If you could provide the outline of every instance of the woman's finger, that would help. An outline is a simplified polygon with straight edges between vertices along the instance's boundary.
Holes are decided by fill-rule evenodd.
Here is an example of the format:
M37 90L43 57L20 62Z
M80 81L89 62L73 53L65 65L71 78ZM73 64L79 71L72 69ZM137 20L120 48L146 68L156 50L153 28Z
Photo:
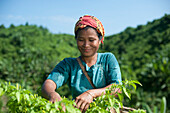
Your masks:
M88 109L90 104L88 103L87 103L84 108L83 113L85 113L87 109Z
M81 98L79 96L75 98L75 102L77 105L78 102Z
M78 103L78 99L75 99L75 103L77 104Z
M86 106L86 102L85 101L83 102L82 103L80 107L81 113L83 111L85 106Z
M53 103L55 103L57 101L53 99L48 100Z
M66 108L64 104L62 102L61 107L62 105L62 109L65 113L66 109Z
M79 100L76 104L78 105L76 107L79 109L83 101Z

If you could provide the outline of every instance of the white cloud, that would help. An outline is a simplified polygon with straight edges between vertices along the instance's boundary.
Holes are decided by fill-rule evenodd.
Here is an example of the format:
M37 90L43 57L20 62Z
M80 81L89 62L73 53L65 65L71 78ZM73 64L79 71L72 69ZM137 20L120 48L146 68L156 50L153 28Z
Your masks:
M6 19L4 18L11 20L11 19L18 20L24 20L26 19L22 16L17 16L19 15L16 16L12 15L9 15L1 17L2 18Z
M25 20L30 21L37 21L35 20L44 21L48 21L46 20L50 21L54 21L58 23L58 22L61 23L75 23L76 19L75 19L71 17L61 15L53 16L34 16L24 17L20 15L0 15L0 20L6 20L4 19L11 20L18 20L27 21Z

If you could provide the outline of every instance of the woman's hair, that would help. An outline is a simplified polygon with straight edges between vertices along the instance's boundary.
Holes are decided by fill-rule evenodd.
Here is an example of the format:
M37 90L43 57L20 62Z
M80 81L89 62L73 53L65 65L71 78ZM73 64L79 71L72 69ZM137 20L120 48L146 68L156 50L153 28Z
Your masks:
M100 41L102 39L102 35L99 33L98 33L96 29L90 26L87 26L81 29L80 27L75 33L75 39L77 39L78 32L80 32L82 30L86 30L90 28L94 29L96 32Z

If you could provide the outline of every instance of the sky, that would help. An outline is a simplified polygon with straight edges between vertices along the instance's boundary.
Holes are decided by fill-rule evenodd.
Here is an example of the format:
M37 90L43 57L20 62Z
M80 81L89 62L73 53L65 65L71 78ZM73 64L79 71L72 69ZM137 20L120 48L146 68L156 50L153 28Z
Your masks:
M158 19L162 17L166 14L170 14L170 0L0 0L0 25L5 25L5 27L9 27L11 24L18 25L25 25L26 21L31 25L35 25L40 26L40 25L46 28L52 33L59 33L74 34L74 28L75 24L80 17L87 14L92 15L98 18L102 23L105 29L106 36L115 34L120 32L124 30L128 27L136 27L139 25L145 25L149 22L153 21L154 19Z

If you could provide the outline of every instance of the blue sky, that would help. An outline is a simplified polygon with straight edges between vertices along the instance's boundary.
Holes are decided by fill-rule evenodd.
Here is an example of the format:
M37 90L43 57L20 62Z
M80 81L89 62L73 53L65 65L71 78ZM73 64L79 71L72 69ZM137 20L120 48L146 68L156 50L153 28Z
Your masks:
M41 25L44 27L48 28L50 32L55 33L63 33L74 34L74 26L79 17L88 14L95 16L103 23L105 30L106 36L118 33L122 31L128 27L135 27L138 25L145 25L148 21L152 21L155 19L161 18L165 13L170 15L170 0L0 0L0 24L4 24L7 28L11 24L17 25L24 24L27 22L30 24L34 24L39 26Z

